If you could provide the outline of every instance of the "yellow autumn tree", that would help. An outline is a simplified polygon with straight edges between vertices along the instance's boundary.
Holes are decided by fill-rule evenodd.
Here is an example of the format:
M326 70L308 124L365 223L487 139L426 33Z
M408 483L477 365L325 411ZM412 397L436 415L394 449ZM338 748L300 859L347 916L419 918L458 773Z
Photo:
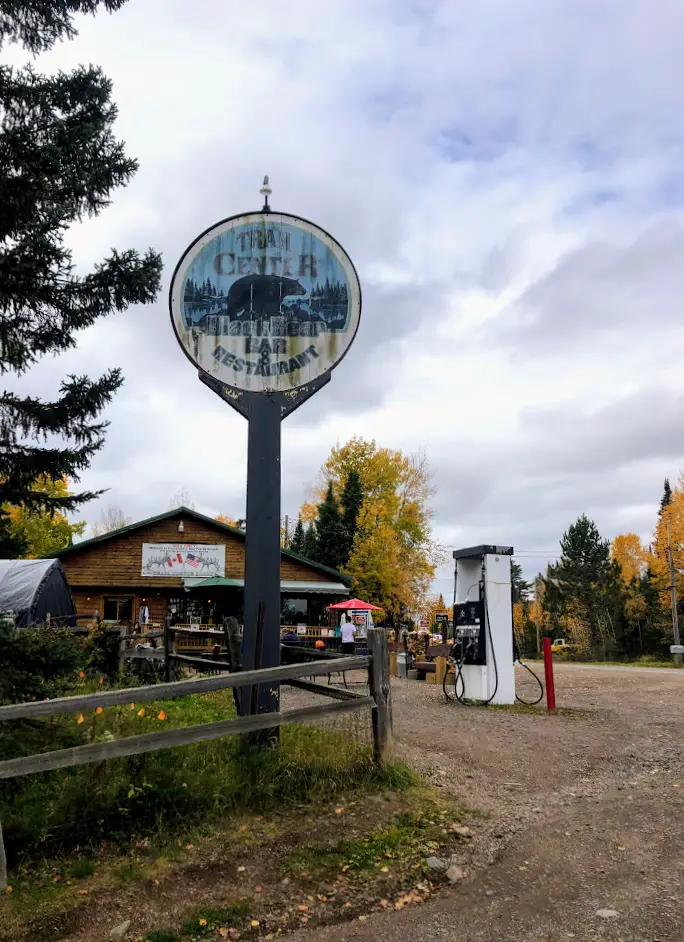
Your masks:
M411 612L422 611L437 564L441 561L441 551L431 538L429 498L432 493L431 477L426 456L422 452L406 456L400 451L380 447L374 442L355 437L345 444L334 447L321 470L310 501L301 508L301 516L304 523L316 520L319 504L324 500L330 483L337 501L341 500L345 484L352 470L358 474L363 495L350 556L345 569L352 578L354 594L380 606L394 623Z
M7 515L12 533L22 538L26 545L25 558L38 558L60 550L72 544L74 536L81 536L87 526L86 522L71 523L65 515L58 512L51 514L45 511L31 510L25 507L4 504L3 509ZM43 476L37 479L32 489L56 497L66 497L69 493L69 481L66 477L55 480Z
M435 622L435 616L439 614L441 615L445 614L451 617L450 611L447 607L442 593L438 595L431 595L427 596L425 605L421 612L421 617L427 619L430 628Z
M581 606L573 602L569 607L568 612L561 619L564 634L567 639L575 648L576 653L581 657L586 657L590 653L592 645L592 637L591 624Z
M611 543L611 556L620 566L622 577L625 583L629 585L634 577L638 577L645 568L648 557L648 552L642 544L638 535L634 533L618 534Z
M231 516L219 513L215 518L217 521L229 526L236 528L240 528L237 521L233 518Z
M682 578L680 574L684 567L684 481L681 475L678 484L672 491L672 502L662 509L654 534L653 553L648 559L648 564L655 586L661 590L661 599L664 605L671 608L671 598L666 590L670 584L668 549L668 523L670 534L670 542L674 564L676 585L680 594L682 590Z
M520 647L522 648L526 639L527 603L519 602L513 603L513 624L515 637Z

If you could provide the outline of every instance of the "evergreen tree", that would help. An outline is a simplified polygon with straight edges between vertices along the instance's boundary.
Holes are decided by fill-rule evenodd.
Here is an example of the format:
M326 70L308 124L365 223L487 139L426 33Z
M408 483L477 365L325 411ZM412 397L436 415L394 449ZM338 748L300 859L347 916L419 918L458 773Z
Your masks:
M344 534L339 505L334 493L332 481L330 480L324 501L319 506L316 524L317 538L317 554L316 558L320 563L337 569L342 565L344 558Z
M660 505L659 516L661 516L666 507L670 505L673 501L673 496L669 478L666 477L664 481L664 490Z
M0 559L13 559L24 558L28 552L29 546L28 537L25 530L20 530L12 524L9 516L5 513L0 511Z
M605 646L607 636L615 641L621 632L622 605L620 568L610 560L610 541L602 539L595 523L582 514L568 529L561 540L562 555L558 563L549 565L544 583L544 607L551 617L551 627L556 631L564 624L574 624L578 633L582 633L587 650Z
M289 549L293 552L301 554L304 552L304 547L305 533L301 517L299 517L295 527Z
M511 574L512 596L513 603L526 601L528 600L531 587L529 582L523 579L522 568L517 562L511 560Z
M311 522L307 527L304 532L302 548L302 555L312 560L318 560L318 542L315 523Z
M75 221L97 214L109 204L111 191L129 181L138 168L112 134L117 111L111 99L111 82L94 65L44 77L31 69L0 66L0 206L0 373L23 374L43 356L76 347L76 332L95 323L100 318L133 304L152 302L158 292L162 267L160 255L150 250L141 257L135 250L115 251L84 277L75 275L71 252L64 243L64 233ZM35 486L42 479L77 478L103 444L106 424L98 417L122 383L121 371L114 367L95 380L83 375L63 379L58 396L51 402L9 390L0 395L0 503L51 512L73 510L97 495L89 492L55 494ZM0 43L21 42L32 54L50 48L60 39L74 37L73 15L96 12L99 6L114 12L125 0L20 0L2 3L0 14ZM0 555L15 555L6 537L6 520L0 520Z
M359 473L355 470L351 470L345 481L341 497L341 515L342 531L341 554L341 566L346 565L351 555L356 531L358 518L364 498L362 482Z

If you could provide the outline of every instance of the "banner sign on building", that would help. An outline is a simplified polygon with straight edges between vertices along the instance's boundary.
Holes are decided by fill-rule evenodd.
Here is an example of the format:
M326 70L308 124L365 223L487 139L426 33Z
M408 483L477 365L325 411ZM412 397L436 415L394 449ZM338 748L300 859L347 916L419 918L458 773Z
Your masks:
M352 343L360 321L361 293L358 277L348 254L328 233L308 221L283 213L254 213L232 217L209 229L188 248L175 270L170 291L170 313L177 337L188 358L201 370L227 385L250 392L286 392L311 382L337 365Z
M143 543L141 576L152 577L197 578L225 577L225 544L216 545L181 543Z

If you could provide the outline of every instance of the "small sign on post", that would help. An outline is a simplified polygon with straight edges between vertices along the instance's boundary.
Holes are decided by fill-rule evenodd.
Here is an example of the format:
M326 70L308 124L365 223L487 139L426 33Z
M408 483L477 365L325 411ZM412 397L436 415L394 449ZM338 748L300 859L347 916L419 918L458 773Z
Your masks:
M200 380L248 420L247 493L245 563L243 669L278 666L280 659L280 565L281 421L329 382L332 370L347 353L358 331L361 309L361 288L353 263L341 245L326 231L299 216L272 211L268 199L272 191L265 177L261 192L264 197L263 210L229 217L207 229L186 249L173 274L169 298L171 320L180 346L198 371ZM277 684L259 688L259 712L278 711L279 688ZM260 611L263 629L262 644L257 646L257 615ZM241 699L244 713L250 698L245 694Z

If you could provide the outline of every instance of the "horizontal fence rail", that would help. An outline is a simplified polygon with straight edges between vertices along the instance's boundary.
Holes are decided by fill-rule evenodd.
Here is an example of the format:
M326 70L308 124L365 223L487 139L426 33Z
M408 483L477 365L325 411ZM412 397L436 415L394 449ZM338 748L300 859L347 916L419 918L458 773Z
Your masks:
M169 656L175 661L182 664L199 669L226 670L233 670L232 665L225 661L214 660L210 657L196 657L184 655L173 654Z
M244 671L216 676L191 679L54 699L50 700L0 706L0 722L68 712L79 712L85 709L159 700L256 684L275 683L303 677L322 676L332 673L368 668L371 663L371 656L350 656L346 658L336 658L326 662L306 662L267 669ZM212 661L205 661L204 666L211 670Z
M222 738L295 723L299 723L331 714L341 714L374 708L375 702L372 696L360 696L353 699L281 712L258 714L233 720L220 721L130 737L111 742L86 745L25 757L0 762L0 780L57 769L81 765Z
M362 694L344 689L339 689L334 687L321 685L303 680L290 679L282 683L293 688L299 689L322 696L340 700L349 700L356 699L363 696Z

